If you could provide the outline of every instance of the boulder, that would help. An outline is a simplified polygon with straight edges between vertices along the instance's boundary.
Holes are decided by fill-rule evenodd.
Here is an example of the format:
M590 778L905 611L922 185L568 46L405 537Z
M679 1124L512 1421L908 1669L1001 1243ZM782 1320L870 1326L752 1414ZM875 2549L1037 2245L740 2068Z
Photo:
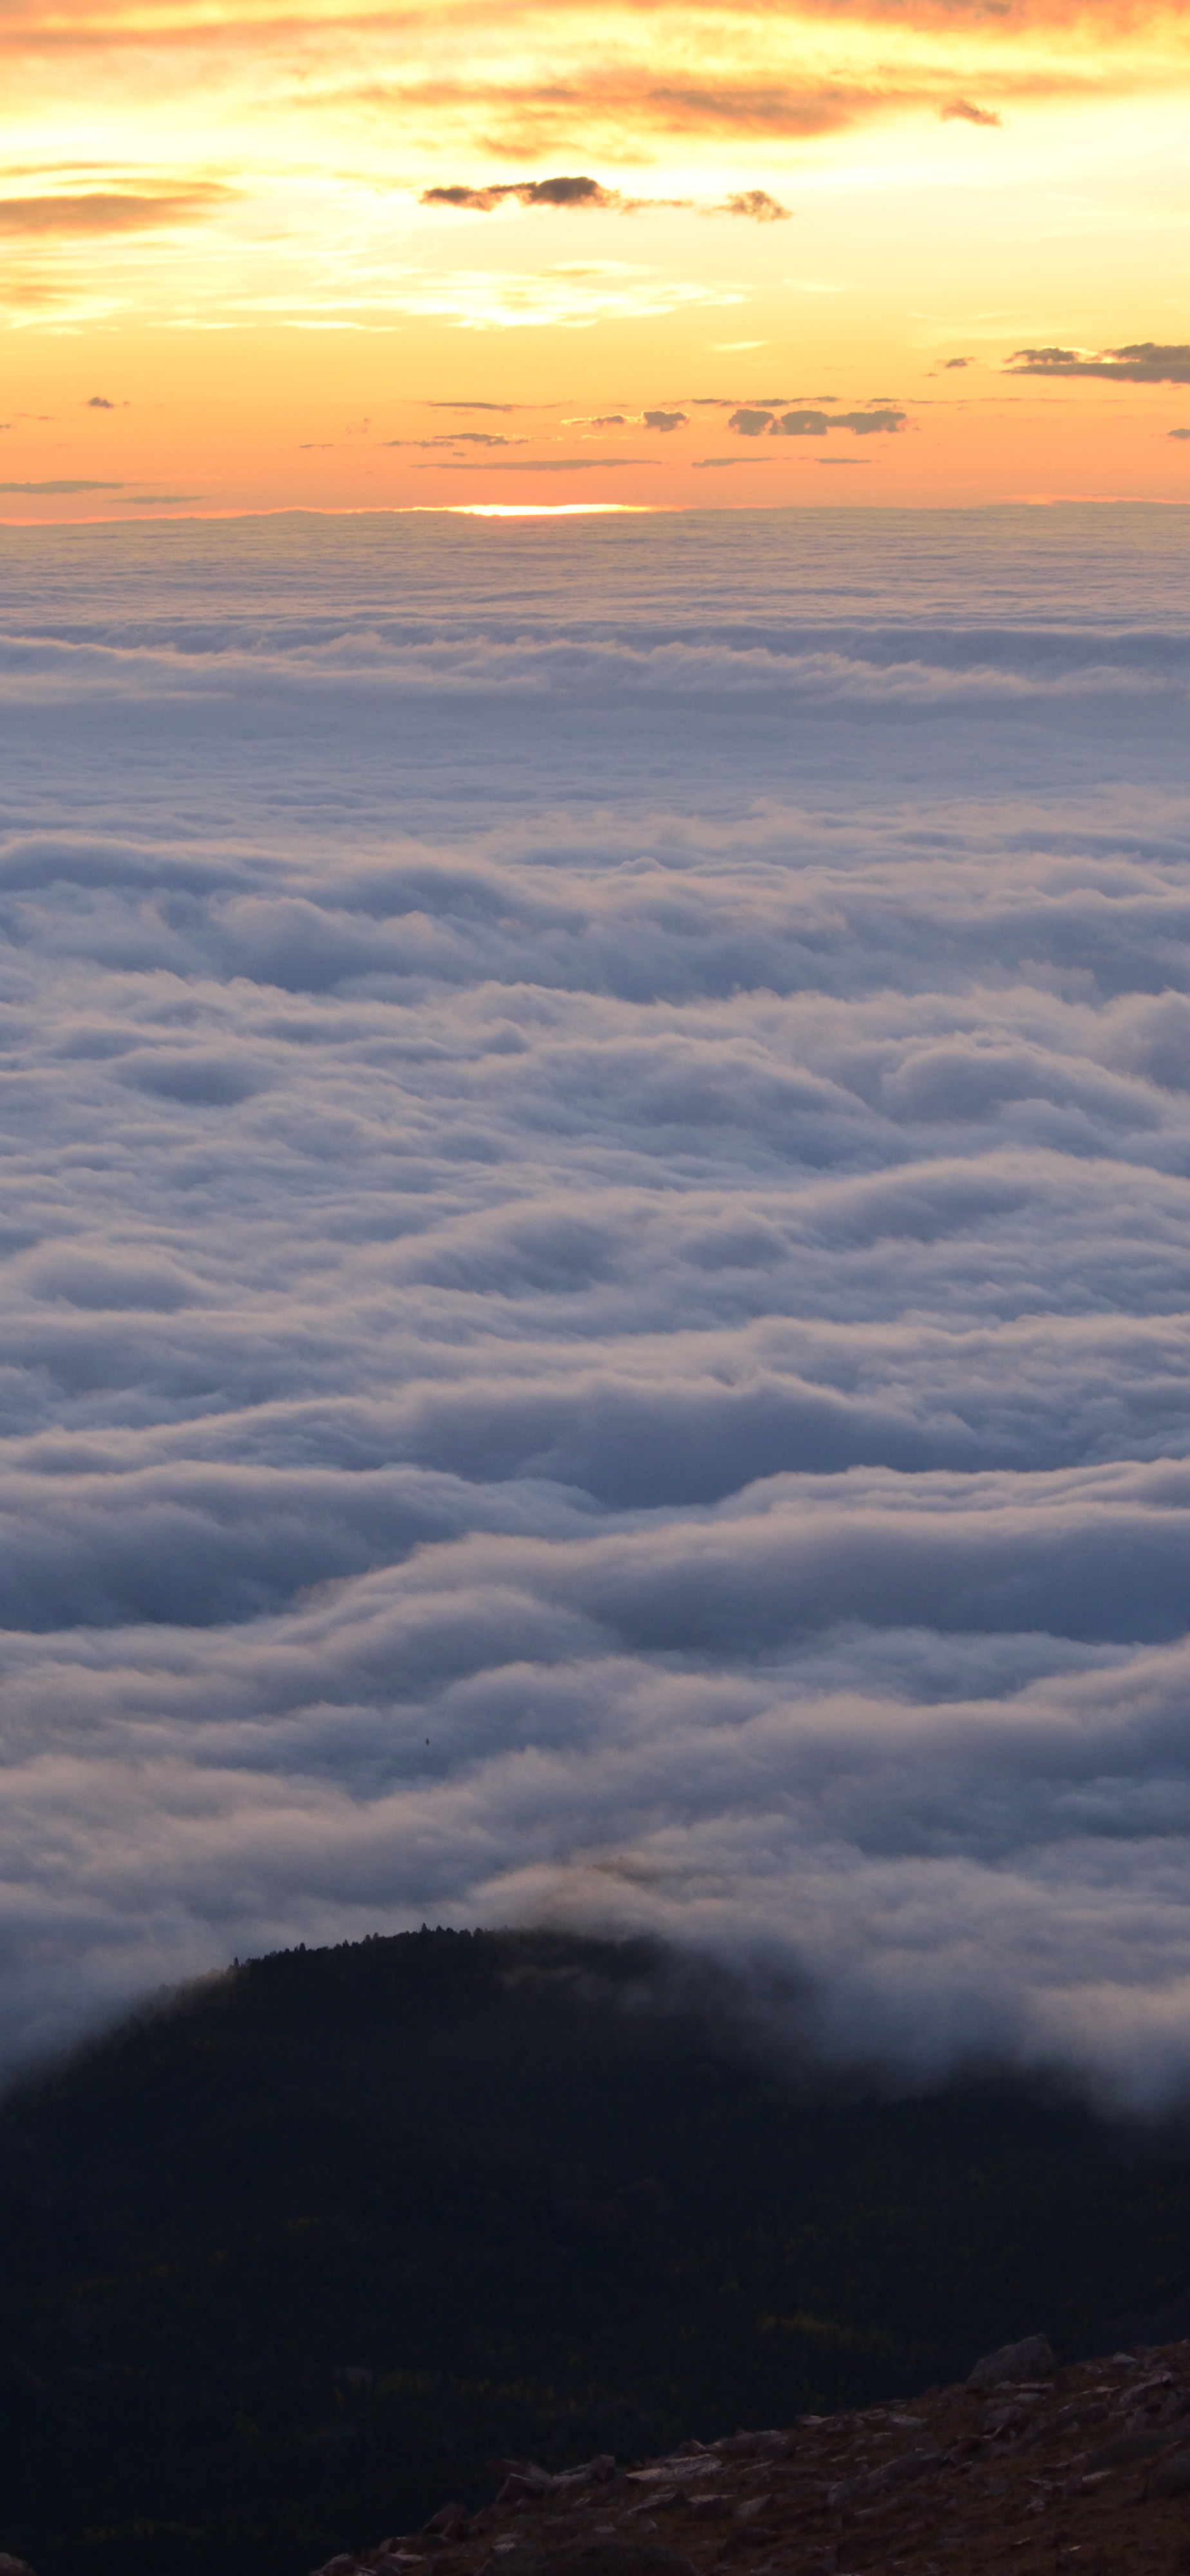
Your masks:
M557 2481L546 2472L530 2467L524 2470L514 2469L505 2478L494 2501L501 2506L548 2498L557 2491Z
M1050 2375L1057 2369L1057 2360L1046 2337L1041 2334L1034 2334L1014 2343L1005 2345L978 2360L968 2377L967 2386L976 2390L991 2389L1008 2384L1027 2383Z

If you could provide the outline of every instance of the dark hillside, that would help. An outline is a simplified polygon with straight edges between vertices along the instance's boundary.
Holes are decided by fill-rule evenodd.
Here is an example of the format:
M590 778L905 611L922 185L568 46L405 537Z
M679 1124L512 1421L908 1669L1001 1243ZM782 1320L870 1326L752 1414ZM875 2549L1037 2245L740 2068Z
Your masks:
M250 1962L130 2025L8 2102L0 2118L2 2516L0 2542L52 2576L299 2576L348 2539L413 2525L448 2494L481 2498L489 2452L527 2452L557 2466L606 2446L629 2458L680 2438L908 2392L961 2373L977 2352L1037 2325L1070 2352L1106 2317L1168 2300L1190 2275L1190 2141L1115 2132L1083 2109L998 2080L900 2101L803 2078L735 2038L739 1997L649 1947L535 1934L426 1933Z

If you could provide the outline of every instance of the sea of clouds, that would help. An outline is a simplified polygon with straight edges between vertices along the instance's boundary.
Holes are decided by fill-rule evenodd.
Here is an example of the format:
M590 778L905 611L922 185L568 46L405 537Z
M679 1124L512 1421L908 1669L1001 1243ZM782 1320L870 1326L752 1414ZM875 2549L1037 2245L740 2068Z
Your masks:
M11 2067L159 1983L265 1948L432 1921L630 1925L796 1973L817 2045L921 2079L989 2053L1073 2070L1105 2099L1157 2106L1190 2080L1190 534L1175 512L830 512L510 523L421 516L3 532L0 622L0 1066L2 1070L0 2049Z

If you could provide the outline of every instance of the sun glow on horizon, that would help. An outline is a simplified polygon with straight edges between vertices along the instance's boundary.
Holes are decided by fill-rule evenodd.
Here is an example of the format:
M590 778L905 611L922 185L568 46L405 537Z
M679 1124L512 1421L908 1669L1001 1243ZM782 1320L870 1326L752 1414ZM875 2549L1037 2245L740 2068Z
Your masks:
M569 518L579 516L630 515L657 515L657 505L608 501L585 501L559 504L529 503L478 503L430 505L436 515L457 515L478 518Z

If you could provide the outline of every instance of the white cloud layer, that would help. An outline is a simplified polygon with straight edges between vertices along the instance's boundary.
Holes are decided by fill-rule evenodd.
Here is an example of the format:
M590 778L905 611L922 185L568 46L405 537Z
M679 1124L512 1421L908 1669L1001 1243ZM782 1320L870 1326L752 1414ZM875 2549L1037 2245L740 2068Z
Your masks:
M1190 1190L1189 537L1175 514L828 514L555 524L308 520L6 534L0 670L0 1036L3 1046L0 1951L9 2064L157 1982L266 1946L438 1919L648 1924L687 1942L797 1963L821 2046L930 2073L982 2049L1072 2068L1114 2099L1160 2102L1190 2074Z

